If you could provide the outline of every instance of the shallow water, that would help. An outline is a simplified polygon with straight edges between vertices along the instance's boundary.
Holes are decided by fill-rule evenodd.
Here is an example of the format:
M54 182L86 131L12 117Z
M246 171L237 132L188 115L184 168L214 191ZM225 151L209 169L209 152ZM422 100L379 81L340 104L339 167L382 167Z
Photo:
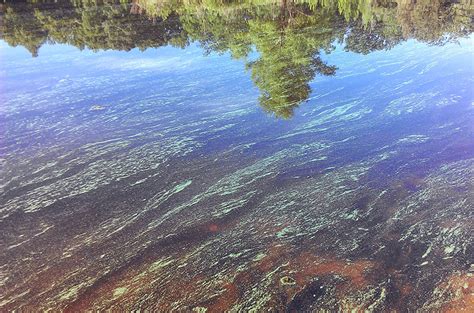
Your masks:
M1 33L0 176L0 309L48 309L76 311L88 309L208 311L264 310L293 311L366 309L370 311L441 310L473 309L474 110L473 93L474 74L472 22L474 8L470 2L426 1L394 1L384 6L367 1L339 1L339 5L277 2L228 4L139 1L132 3L55 3L3 3Z

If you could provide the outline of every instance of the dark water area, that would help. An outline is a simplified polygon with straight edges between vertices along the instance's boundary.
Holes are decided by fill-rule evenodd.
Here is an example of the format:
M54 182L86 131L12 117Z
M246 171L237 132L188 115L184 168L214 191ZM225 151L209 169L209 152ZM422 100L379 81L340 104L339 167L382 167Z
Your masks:
M474 311L474 88L474 6L471 1L350 0L330 1L185 1L173 0L77 1L5 1L0 6L0 311L47 310L73 312L92 310L180 312L233 312L392 311L453 312Z

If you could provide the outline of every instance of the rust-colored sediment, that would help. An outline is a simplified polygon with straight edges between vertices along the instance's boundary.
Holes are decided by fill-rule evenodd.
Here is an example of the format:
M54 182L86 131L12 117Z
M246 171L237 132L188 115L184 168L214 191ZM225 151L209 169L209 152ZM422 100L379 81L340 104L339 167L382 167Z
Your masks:
M452 295L452 299L443 309L444 312L454 313L463 312L474 312L474 277L470 274L460 274L456 275L452 275L440 288L447 288Z

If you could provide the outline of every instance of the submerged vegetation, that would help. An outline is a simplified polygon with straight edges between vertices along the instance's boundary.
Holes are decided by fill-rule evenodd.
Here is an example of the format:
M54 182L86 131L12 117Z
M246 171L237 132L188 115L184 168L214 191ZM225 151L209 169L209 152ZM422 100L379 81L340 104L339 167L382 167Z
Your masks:
M318 75L334 75L338 67L325 63L320 56L321 52L330 53L336 42L343 44L346 50L365 54L375 50L388 49L405 40L413 38L431 44L441 44L471 34L473 26L472 20L474 6L470 0L449 1L441 0L333 0L249 0L245 1L217 0L142 0L125 1L88 0L73 0L69 1L35 1L0 5L3 22L0 27L0 37L12 46L22 45L36 57L40 47L45 43L63 43L94 50L108 49L125 50L165 46L184 47L193 42L198 42L207 52L228 53L234 58L244 60L253 80L261 92L260 103L264 109L282 118L292 117L293 109L310 97L311 89L308 83Z

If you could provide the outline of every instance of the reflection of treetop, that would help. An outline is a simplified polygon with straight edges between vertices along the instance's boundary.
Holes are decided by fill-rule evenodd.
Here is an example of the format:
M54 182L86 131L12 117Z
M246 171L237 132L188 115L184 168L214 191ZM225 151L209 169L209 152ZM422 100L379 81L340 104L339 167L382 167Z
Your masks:
M0 13L4 22L0 25L0 37L12 46L23 45L35 56L43 43L67 43L81 48L127 50L135 48L143 49L168 45L183 47L196 40L207 52L230 53L233 58L244 59L255 83L261 91L260 102L265 109L281 117L291 117L294 108L309 97L311 90L308 84L317 74L330 75L335 73L336 67L325 64L319 57L320 51L331 52L334 40L343 43L346 50L361 53L390 48L404 40L412 38L432 44L440 44L472 33L474 7L471 0L448 1L444 0L242 0L136 0L130 1L108 0L72 0L68 1L45 2L37 1L0 5ZM250 57L252 51L258 51L258 57Z

